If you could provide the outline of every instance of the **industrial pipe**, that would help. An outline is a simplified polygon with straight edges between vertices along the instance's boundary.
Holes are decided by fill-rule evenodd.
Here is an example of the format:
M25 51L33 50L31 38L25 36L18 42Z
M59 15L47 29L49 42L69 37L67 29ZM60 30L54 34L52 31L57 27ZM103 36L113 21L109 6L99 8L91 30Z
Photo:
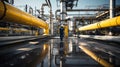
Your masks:
M79 46L84 52L96 61L105 67L112 67L114 66L103 59L94 54L94 53L85 47L83 46Z
M48 6L48 4L44 3L46 4L43 3L41 7L41 16L43 19L44 15L44 6Z
M0 2L0 21L4 21L17 23L27 25L33 26L41 28L45 29L44 30L44 34L48 35L49 33L49 29L48 24L44 21L35 17L20 10L14 7L13 6L1 1Z
M4 28L0 27L0 32L2 30L6 30L7 31L11 29L7 28Z
M13 30L15 32L31 32L31 30L25 30L13 28L6 28L0 27L0 31L8 31Z
M51 21L52 17L52 9L50 1L47 2L47 0L45 4L42 4L41 9L41 16L44 20L44 6L48 6L50 9L50 27L51 35L53 35L53 27L52 29L53 25L52 27L53 24L51 23L52 19ZM46 5L46 3L47 3L47 4Z
M52 8L50 0L45 0L48 5L49 8Z
M60 9L57 9L55 12L55 18L58 19L57 17L57 13L60 12Z
M116 26L120 25L120 16L113 18L102 21L92 24L84 26L79 28L79 31L82 31L91 30L103 28L109 27Z

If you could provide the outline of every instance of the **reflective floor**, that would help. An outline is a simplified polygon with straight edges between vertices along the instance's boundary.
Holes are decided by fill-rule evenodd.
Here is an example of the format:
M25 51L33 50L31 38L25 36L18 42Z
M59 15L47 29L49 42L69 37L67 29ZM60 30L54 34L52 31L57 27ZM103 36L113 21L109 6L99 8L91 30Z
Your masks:
M65 40L61 42L59 38L60 37L53 37L55 38L45 40L29 41L21 44L21 43L17 46L7 47L7 50L6 48L0 49L0 67L68 67L99 67L108 66L112 67L111 64L114 64L119 66L120 59L117 56L119 56L120 54L119 52L120 50L119 48L108 45L103 45L104 43L102 45L94 41L91 41L80 38L74 37L70 37L67 39L63 39ZM115 55L115 56L108 55L107 52L110 53L110 52ZM89 51L86 49L86 47L91 50L92 51ZM84 46L85 48L83 48ZM95 53L92 53L93 52ZM89 55L91 56L88 56Z
M62 43L59 38L52 39L48 42L50 46L48 47L50 48L46 57L42 62L43 63L38 64L37 67L68 67L66 66L71 67L101 67L101 65L96 62L82 51L78 46L78 42L79 43L77 38L73 37L70 38L66 40L64 38L64 40Z

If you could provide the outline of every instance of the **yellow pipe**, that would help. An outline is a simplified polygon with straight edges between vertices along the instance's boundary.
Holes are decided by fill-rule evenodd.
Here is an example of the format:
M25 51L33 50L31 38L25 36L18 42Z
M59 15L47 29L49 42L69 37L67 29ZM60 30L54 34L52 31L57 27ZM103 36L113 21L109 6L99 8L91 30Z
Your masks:
M114 66L103 59L94 54L94 53L85 47L83 46L79 46L83 51L96 61L105 67L114 67Z
M116 26L120 25L120 16L117 17L109 19L99 22L92 24L84 26L79 28L79 31L92 30L96 29L109 27Z
M13 29L13 31L18 32L30 32L30 30L23 30L17 29Z
M8 31L12 29L13 31L18 32L30 32L30 30L24 30L13 28L9 29L11 28L6 28L0 27L0 30L4 30Z
M4 28L0 27L0 30L6 30L7 31L11 29L7 28Z
M27 25L33 26L37 27L42 28L45 30L44 33L45 34L49 35L47 34L49 34L49 29L48 24L44 21L35 17L20 10L14 7L13 6L6 3L5 2L5 7L3 3L3 2L0 1L0 18L3 17L0 21L4 21L17 23ZM2 15L6 14L5 15L5 16ZM6 12L5 10L6 7Z

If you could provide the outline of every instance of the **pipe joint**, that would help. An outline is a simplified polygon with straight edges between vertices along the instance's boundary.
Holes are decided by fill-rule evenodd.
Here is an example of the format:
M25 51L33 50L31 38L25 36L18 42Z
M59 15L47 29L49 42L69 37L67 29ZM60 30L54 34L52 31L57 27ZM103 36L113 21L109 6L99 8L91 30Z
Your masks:
M7 8L5 3L6 2L2 1L0 3L3 3L0 5L2 9L0 10L2 10L1 14L2 14L0 18L1 21L4 17L5 17ZM3 5L3 9L2 7Z

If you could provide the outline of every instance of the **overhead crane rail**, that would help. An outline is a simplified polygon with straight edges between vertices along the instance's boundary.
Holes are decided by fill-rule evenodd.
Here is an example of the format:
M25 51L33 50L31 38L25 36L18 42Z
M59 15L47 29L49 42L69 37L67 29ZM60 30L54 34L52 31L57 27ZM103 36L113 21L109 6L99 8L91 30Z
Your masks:
M103 28L116 26L120 25L120 16L118 16L116 17L102 21L92 24L88 25L78 28L79 31L82 31L91 30Z
M11 5L8 4L8 3L1 1L0 2L0 13L1 11L0 16L0 21L12 22L26 25L34 26L39 28L43 28L44 30L44 34L47 35L49 34L49 29L48 24L44 21L35 17L20 10L16 8Z

